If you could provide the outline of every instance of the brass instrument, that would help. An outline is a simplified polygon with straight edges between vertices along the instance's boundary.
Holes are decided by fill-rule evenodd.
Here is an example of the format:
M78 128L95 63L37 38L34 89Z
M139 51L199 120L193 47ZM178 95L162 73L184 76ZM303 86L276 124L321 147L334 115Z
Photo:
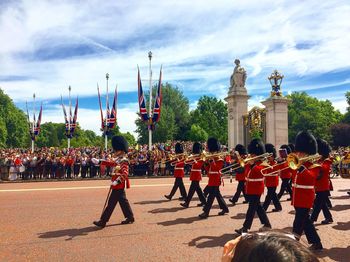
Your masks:
M221 169L221 171L228 169L231 169L232 167L237 165L237 168L242 167L244 167L245 164L243 159L241 157L237 151L234 152L236 156L236 162L230 165L226 166L226 167Z
M261 159L265 159L264 160L273 155L272 153L265 153L258 156L248 158L241 160L241 161L237 167L232 168L232 166L237 165L237 163L235 163L220 170L221 171L223 175L226 174L230 173L235 170L239 168L243 167L247 164L246 163L263 158ZM261 164L265 166L271 166L265 161ZM222 172L222 170L227 170L225 169L229 169L228 171Z

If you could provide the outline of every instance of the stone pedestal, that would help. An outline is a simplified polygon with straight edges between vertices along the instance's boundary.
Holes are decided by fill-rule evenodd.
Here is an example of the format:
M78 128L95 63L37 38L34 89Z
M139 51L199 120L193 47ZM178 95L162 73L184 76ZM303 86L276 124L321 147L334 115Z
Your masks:
M273 96L269 98L261 103L265 106L266 114L266 143L270 143L275 145L277 151L282 144L288 144L288 105L290 102L290 100L284 97Z
M248 101L249 97L245 88L241 87L242 88L230 89L228 96L224 99L227 103L228 111L228 146L231 150L233 148L238 144L244 144L244 133L243 116L248 113Z

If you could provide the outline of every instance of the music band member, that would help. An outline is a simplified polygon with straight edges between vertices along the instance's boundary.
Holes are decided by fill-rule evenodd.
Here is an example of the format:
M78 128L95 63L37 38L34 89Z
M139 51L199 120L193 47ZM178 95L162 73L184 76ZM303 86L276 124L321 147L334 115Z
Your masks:
M263 143L260 139L253 139L248 146L248 151L252 158L250 170L246 178L245 190L249 204L244 223L242 228L235 230L238 234L247 233L251 226L256 212L261 222L265 228L271 228L270 222L260 202L260 198L264 191L264 177L262 173L262 169L266 167L262 163L262 159L257 156L265 154L265 147Z
M198 196L201 203L196 206L204 206L206 202L206 200L203 194L203 192L199 184L202 179L202 169L204 161L200 159L196 160L195 158L193 161L190 173L190 178L191 184L189 189L187 198L185 199L185 203L181 203L180 205L186 208L188 208L191 200L195 192L196 192ZM192 153L195 155L200 155L202 152L202 146L200 143L196 142L193 145L192 149Z
M223 209L217 215L223 215L230 212L220 192L219 188L221 184L221 171L219 171L223 168L224 162L222 158L213 156L206 164L205 168L209 177L207 188L208 194L207 202L203 209L203 213L198 216L203 219L208 217L211 208L215 197L218 202L221 209ZM220 151L220 144L216 138L209 138L207 141L207 145L209 153L215 153Z
M232 198L228 200L234 205L235 205L239 198L242 192L245 200L243 203L247 203L248 202L246 196L244 188L245 186L246 176L250 170L250 166L249 165L245 165L244 167L237 168L235 171L236 175L235 176L236 181L238 181L236 191ZM247 155L247 153L246 149L243 145L239 144L237 144L235 148L235 151L239 154L241 159L245 159Z
M284 168L288 166L286 162L285 165L283 165L281 166L280 177L282 181L281 188L280 186L280 191L277 195L279 199L281 198L285 191L289 192L290 198L287 199L288 201L292 199L292 190L291 186L290 181L292 178L294 170L292 170L289 168ZM287 156L288 155L293 152L289 145L283 145L279 148L281 149L285 149L287 151L287 155L286 156L281 156L282 160L286 161Z
M112 176L111 180L112 182L110 190L111 193L108 199L108 203L106 208L104 209L99 221L95 221L92 223L101 228L104 228L106 224L109 220L112 214L117 203L119 202L121 208L124 216L126 219L120 223L127 224L132 223L135 221L133 213L130 205L125 193L125 187L130 188L130 185L128 177L129 171L129 163L127 158L125 157L128 151L128 144L124 137L120 136L114 136L112 139L112 146L114 150L114 157L121 159L116 165L116 161L100 161L103 165L114 167L114 170L112 170Z
M323 249L320 238L309 216L310 209L313 205L315 197L315 189L316 179L320 170L320 166L315 164L310 160L308 161L304 161L297 170L297 172L293 182L293 193L292 204L295 209L295 218L293 224L293 232L299 240L304 231L308 241L311 245L310 249L315 250L319 250ZM299 159L304 158L317 153L317 142L313 135L307 131L300 131L296 137L295 146L296 155Z
M276 189L278 185L279 179L278 175L278 171L277 171L281 165L275 165L278 163L275 161L276 155L276 150L274 146L272 144L268 143L269 144L265 144L265 149L267 153L272 153L272 156L268 158L269 165L272 166L276 166L275 168L269 169L267 170L268 174L264 172L265 181L265 185L268 191L264 202L263 207L266 212L271 202L272 201L274 205L275 209L272 209L272 212L278 212L282 210L282 207L276 193Z
M322 209L325 219L320 224L328 224L333 222L332 216L328 207L327 203L330 193L330 174L332 162L329 157L331 149L327 141L321 139L317 139L318 153L322 156L319 162L318 162L321 166L320 172L316 179L316 184L315 189L316 193L316 197L314 202L313 211L311 215L311 221L316 222L319 214Z
M178 156L178 157L175 161L174 175L175 179L174 185L169 195L165 195L163 196L169 200L173 199L172 198L175 194L178 188L180 189L181 196L178 200L184 200L188 197L187 196L186 190L183 182L184 172L184 159L181 159L181 156ZM183 154L184 152L183 145L180 143L178 141L175 145L175 154Z

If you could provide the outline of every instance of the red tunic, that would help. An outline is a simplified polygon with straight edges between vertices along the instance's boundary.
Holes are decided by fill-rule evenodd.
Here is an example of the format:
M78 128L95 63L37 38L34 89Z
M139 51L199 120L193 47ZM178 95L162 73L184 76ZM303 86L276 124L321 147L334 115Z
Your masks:
M224 162L224 161L220 159L216 160L211 160L213 161L209 162L209 166L206 168L208 173L209 180L208 181L208 186L220 186L221 184L221 171L219 171L223 168Z
M265 186L268 187L277 187L279 182L278 172L277 172L280 168L280 167L284 165L278 165L280 166L275 166L275 167L264 170L263 172L265 180ZM270 161L269 163L271 166L276 165L276 161Z
M201 160L198 161L193 163L191 168L190 177L190 181L201 181L202 177L202 171L203 161Z
M330 181L329 177L332 163L330 159L329 158L322 161L324 162L319 164L321 164L320 176L321 175L320 179L316 179L316 183L315 188L316 192L329 191L330 189Z
M290 179L292 176L292 170L289 168L286 168L287 167L288 165L287 161L286 163L283 163L285 164L279 166L279 169L284 169L283 170L280 171L280 175L281 179ZM284 170L285 167L286 169L285 168Z
M306 162L302 165L306 168L301 171L302 172L297 171L293 185L292 204L294 207L305 208L311 208L313 205L315 197L315 189L316 179L319 173L320 169L320 165L315 165L310 162Z
M249 164L245 164L244 169L244 171L240 173L237 172L236 175L236 180L239 181L246 181L246 177L248 174L250 170L250 166Z
M175 165L174 172L174 177L177 178L183 178L184 176L184 161L179 161L181 162L177 162Z
M246 194L251 195L259 195L263 194L264 190L264 177L261 170L266 167L259 165L263 162L259 161L254 164L246 177L245 190Z
M111 185L112 189L124 189L125 187L130 188L130 183L128 178L129 170L129 164L127 159L125 158L118 163L115 161L109 161L103 160L101 161L101 165L104 165L110 167L118 167L119 165L119 170L116 169L112 170L112 175L111 180L112 182L118 179L119 178L120 179L122 183L115 185Z

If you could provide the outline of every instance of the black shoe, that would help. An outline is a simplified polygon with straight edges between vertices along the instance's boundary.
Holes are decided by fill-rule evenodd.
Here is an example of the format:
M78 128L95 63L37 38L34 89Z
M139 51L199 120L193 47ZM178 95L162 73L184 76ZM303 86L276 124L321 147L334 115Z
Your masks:
M202 219L204 219L208 218L209 214L208 216L208 213L204 212L198 216Z
M247 233L248 231L249 230L244 227L240 228L242 229L236 229L235 232L240 235L242 235L242 233Z
M190 206L186 203L180 203L181 206L185 208L188 208Z
M177 200L183 201L187 199L184 197L178 197L180 198Z
M135 220L132 216L131 218L126 218L123 222L122 220L121 224L129 224L134 222Z
M271 212L278 212L282 211L282 208L276 208L271 210L273 211Z
M97 221L95 221L92 223L98 227L103 228L106 226L106 222L104 222L101 220Z
M310 246L309 249L312 251L316 251L324 249L323 248L322 244L320 241L319 243L315 243Z
M173 199L172 198L172 197L168 195L164 195L165 198L169 200Z
M247 200L243 201L243 204L245 204L249 202L250 201L245 201Z
M221 216L227 214L225 213L229 213L229 210L223 210L219 212L218 215Z
M264 224L263 227L262 227L258 230L262 232L265 231L270 230L272 228L271 225L272 224Z
M333 219L331 217L330 219L326 219L321 222L321 224L324 224L322 225L333 223Z
M196 205L198 206L197 207L205 206L205 203L200 203Z
M348 194L349 195L350 195L350 191L346 193Z
M229 199L229 201L232 203L233 207L236 203L233 199Z

